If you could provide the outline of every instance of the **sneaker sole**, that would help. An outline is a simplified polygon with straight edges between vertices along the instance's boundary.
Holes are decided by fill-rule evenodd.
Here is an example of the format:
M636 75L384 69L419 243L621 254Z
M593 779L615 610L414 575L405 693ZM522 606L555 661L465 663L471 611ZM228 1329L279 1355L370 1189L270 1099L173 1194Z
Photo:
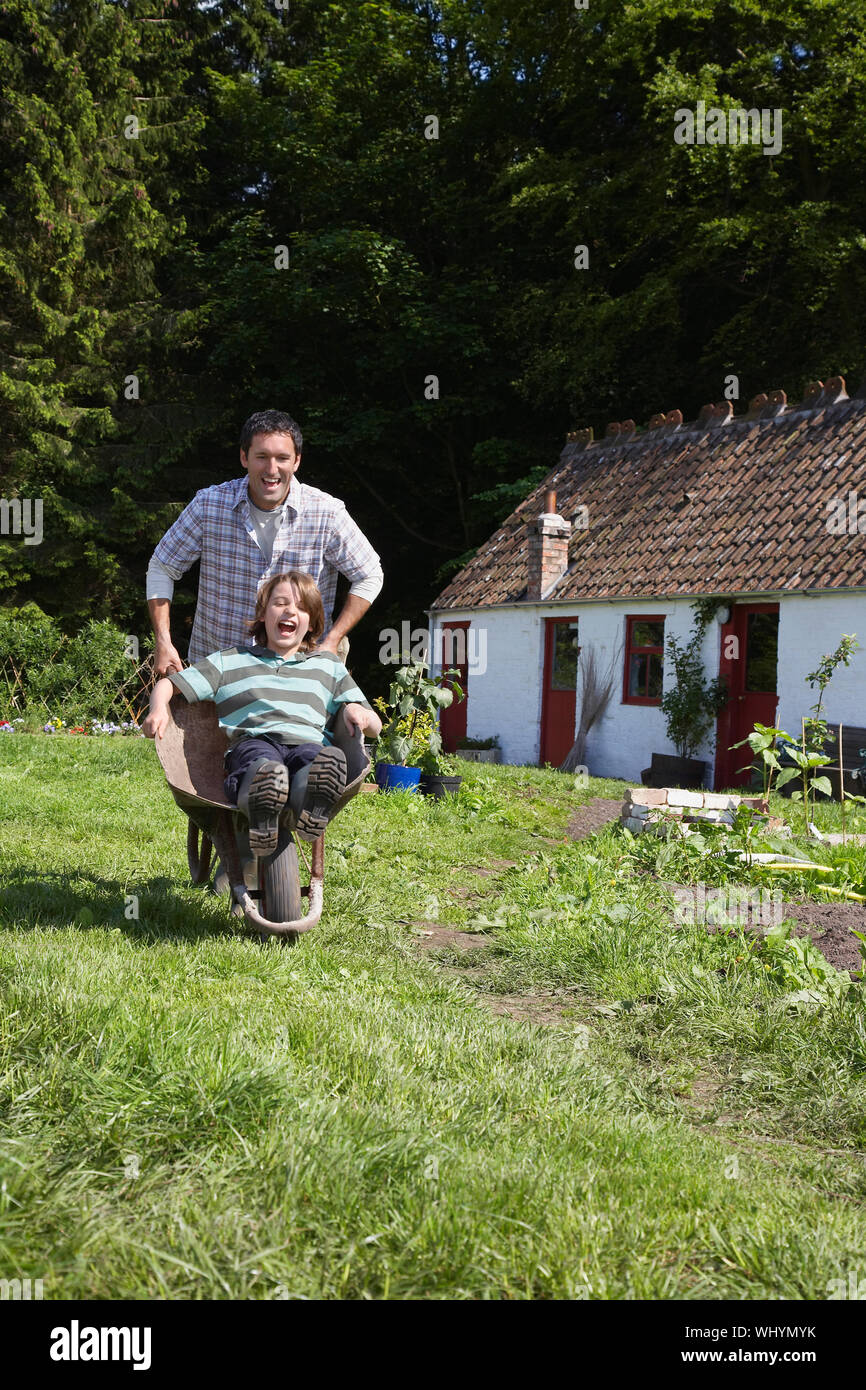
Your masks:
M249 817L249 842L252 853L256 856L269 855L277 849L279 830L279 814L285 805L288 792L288 777L285 765L262 769L254 778L248 795Z
M325 748L310 766L306 795L303 807L298 817L295 834L304 841L315 841L324 833L334 804L345 789L346 783L346 767L345 756L340 749Z

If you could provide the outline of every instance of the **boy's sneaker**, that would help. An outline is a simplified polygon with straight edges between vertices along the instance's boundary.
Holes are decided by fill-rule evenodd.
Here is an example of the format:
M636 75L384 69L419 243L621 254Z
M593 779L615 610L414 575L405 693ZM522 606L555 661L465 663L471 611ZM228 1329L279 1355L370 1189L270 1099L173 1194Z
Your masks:
M347 771L345 754L338 747L324 747L311 763L293 778L293 790L300 777L306 774L303 801L294 808L297 812L295 835L306 841L315 841L324 833L336 802L345 790Z
M288 774L284 764L275 760L263 759L248 770L239 786L237 806L248 817L250 847L254 856L263 856L273 853L277 848L279 828L279 816L285 805L288 792Z

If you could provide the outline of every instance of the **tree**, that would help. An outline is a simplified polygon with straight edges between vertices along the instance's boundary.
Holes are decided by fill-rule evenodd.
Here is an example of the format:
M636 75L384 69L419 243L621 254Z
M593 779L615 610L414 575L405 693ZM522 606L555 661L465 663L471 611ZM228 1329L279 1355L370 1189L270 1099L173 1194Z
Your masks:
M103 612L122 607L123 552L138 527L142 477L141 414L147 416L148 354L161 323L153 266L183 225L175 209L170 169L193 139L196 121L181 108L183 40L161 6L138 0L121 5L102 0L58 0L47 9L29 0L6 0L0 8L0 61L6 78L0 113L0 137L9 156L0 179L0 280L5 311L0 328L0 421L5 447L3 486L6 495L42 499L44 542L30 547L14 536L0 538L0 588L13 600L27 595L52 613L80 619L96 605ZM138 389L138 405L125 405Z

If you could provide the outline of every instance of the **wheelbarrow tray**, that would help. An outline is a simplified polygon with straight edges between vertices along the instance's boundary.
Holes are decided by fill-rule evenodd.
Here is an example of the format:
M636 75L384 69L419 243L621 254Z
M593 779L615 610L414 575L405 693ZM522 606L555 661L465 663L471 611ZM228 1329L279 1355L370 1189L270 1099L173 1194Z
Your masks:
M211 701L191 704L178 692L170 700L168 725L162 738L156 740L157 754L176 804L189 817L188 860L193 883L205 883L210 875L211 845L228 877L232 897L251 927L282 936L305 931L317 923L322 911L324 870L324 834L313 844L310 886L300 891L308 898L309 909L305 917L287 922L272 922L261 914L252 900L247 885L247 874L257 868L249 849L245 818L224 796L224 757L229 744L224 730L220 727L215 706ZM342 709L326 728L334 745L343 749L347 764L347 786L333 809L331 819L357 794L368 774L371 764L362 737L350 734Z

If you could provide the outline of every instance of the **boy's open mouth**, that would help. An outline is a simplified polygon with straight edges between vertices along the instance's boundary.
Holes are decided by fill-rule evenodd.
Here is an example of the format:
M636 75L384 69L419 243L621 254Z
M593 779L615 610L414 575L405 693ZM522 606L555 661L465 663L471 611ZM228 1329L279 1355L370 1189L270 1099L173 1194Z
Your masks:
M286 618L279 619L277 624L278 632L282 635L291 635L297 630L297 620Z

